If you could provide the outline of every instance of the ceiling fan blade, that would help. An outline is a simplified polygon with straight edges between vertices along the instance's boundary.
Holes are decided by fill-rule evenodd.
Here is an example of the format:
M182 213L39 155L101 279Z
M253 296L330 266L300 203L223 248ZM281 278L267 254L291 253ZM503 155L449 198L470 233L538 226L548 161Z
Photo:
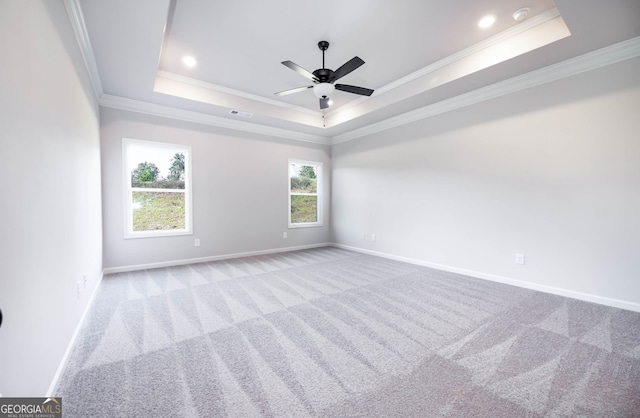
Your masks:
M282 64L295 71L306 78L307 78L315 82L319 81L318 80L312 73L300 66L296 64L291 61L283 61Z
M329 106L329 98L320 98L319 101L320 105L320 109L327 109Z
M313 88L312 84L311 86L305 86L291 89L275 93L275 95L277 95L282 96L291 94L306 90L310 88Z
M365 63L362 59L356 56L347 62L337 69L334 73L333 81L337 80L345 76L359 67Z
M335 84L335 89L355 94L370 96L374 91L374 90L366 88L356 86L340 84Z

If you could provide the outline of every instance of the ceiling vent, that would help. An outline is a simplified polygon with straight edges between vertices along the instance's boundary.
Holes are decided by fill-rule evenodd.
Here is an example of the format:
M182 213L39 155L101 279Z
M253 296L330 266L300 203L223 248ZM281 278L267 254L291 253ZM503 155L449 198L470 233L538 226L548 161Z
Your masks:
M236 116L240 116L248 118L251 118L253 115L253 113L246 112L242 111L234 110L230 110L230 112L229 113Z

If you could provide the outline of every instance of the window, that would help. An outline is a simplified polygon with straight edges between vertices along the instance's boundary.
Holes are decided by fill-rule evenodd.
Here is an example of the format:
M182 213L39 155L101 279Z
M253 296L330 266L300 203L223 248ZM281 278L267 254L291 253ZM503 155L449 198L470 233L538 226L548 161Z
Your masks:
M125 226L125 238L147 237L192 234L191 194L191 148L187 146L123 138L123 147Z
M289 228L299 227L322 226L322 162L303 161L290 159L289 162Z

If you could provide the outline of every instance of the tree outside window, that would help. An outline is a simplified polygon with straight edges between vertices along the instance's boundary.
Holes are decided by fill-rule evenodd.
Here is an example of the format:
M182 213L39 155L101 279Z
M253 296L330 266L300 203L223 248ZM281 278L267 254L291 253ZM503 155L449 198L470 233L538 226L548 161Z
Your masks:
M123 138L123 147L125 162L125 196L126 218L125 238L187 234L191 234L191 210L190 169L189 165L190 155L190 147L157 142L136 140Z
M322 225L321 210L321 180L322 162L317 162L294 160L289 160L289 227L319 226Z

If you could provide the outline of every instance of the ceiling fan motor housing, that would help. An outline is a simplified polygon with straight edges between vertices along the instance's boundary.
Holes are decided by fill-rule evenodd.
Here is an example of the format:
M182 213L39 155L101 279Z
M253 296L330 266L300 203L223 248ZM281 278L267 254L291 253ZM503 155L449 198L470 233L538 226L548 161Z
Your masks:
M319 83L330 82L332 81L334 73L332 70L324 68L320 69L316 69L312 74L317 78Z

